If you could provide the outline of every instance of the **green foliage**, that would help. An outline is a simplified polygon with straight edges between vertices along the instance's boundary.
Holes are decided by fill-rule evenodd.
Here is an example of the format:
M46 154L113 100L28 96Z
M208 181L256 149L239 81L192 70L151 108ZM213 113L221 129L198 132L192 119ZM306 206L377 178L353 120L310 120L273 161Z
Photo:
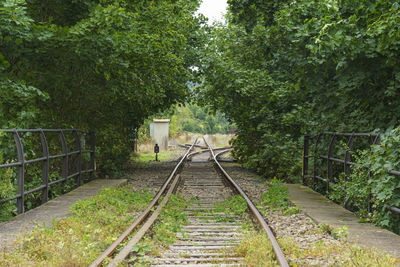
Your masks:
M203 76L202 84L197 89L202 102L222 111L238 128L238 136L234 143L235 154L241 162L269 177L275 176L292 181L298 179L301 168L301 157L302 135L325 131L370 132L377 128L383 129L398 125L400 121L399 101L396 97L399 87L399 58L400 40L396 26L400 21L398 1L387 0L343 1L242 1L230 0L229 5L228 21L226 25L216 25L210 32L210 41L204 49L199 71Z
M216 25L210 32L212 37L204 51L200 72L204 75L203 82L197 90L204 105L209 104L225 113L238 127L238 137L233 141L234 153L240 162L268 177L276 177L291 181L297 181L300 176L303 135L326 131L337 132L371 132L377 129L386 129L400 125L400 104L397 96L400 88L399 62L400 38L396 25L400 23L399 2L390 0L336 1L240 1L230 0L227 25ZM340 183L333 187L332 198L347 204L364 216L368 216L366 202L369 195L373 196L374 213L371 218L380 225L399 232L398 218L384 207L384 203L399 207L399 178L386 173L391 168L398 171L399 158L398 131L383 137L381 146L374 146L372 150L361 153L357 162L364 166L370 165L374 176L370 179L366 167L355 166L351 177L337 177ZM273 194L266 199L273 205L285 205ZM344 197L344 187L347 193Z
M340 242L324 242L322 239L316 242L304 249L304 245L298 244L294 238L286 238L278 240L283 251L286 257L292 259L292 263L300 266L309 265L309 262L302 260L306 258L323 258L328 260L330 266L350 266L354 267L361 266L382 266L389 267L398 265L398 260L389 254L384 252L366 248L362 246L357 246L352 243L346 241L345 234L347 230L344 228L338 228L338 231L342 231L344 235Z
M202 27L205 21L203 17L194 14L200 3L196 0L159 1L91 0L57 1L43 0L0 0L0 128L74 128L96 130L96 166L99 174L120 174L132 151L137 130L146 118L177 103L186 101L190 94L188 82L196 80L192 67L197 59L197 49L204 41L205 37ZM0 170L0 198L4 199L15 195L16 177L12 170ZM25 185L28 190L41 183L40 168L32 163L27 169ZM15 159L12 142L0 143L1 164L11 162ZM30 156L40 155L36 148L39 139L30 140L30 136L23 136L24 151ZM74 186L72 181L52 186L49 192L50 198L57 196ZM40 192L28 196L25 202L26 209L40 204ZM14 212L13 202L0 205L1 219L5 218ZM58 146L50 145L50 151L61 151L59 141ZM51 171L50 178L54 181L57 175ZM60 168L60 162L53 162L54 168Z
M346 226L341 227L337 228L336 229L328 224L324 223L320 223L322 224L318 224L318 226L322 231L323 232L332 236L333 238L338 239L346 239L348 235L348 227Z
M240 244L235 248L235 252L238 257L243 257L245 262L246 266L278 266L273 250L271 243L265 233L261 232L250 232L243 237L240 241Z
M136 153L132 153L132 157L131 159L135 162L143 163L147 163L151 161L155 161L155 153L152 151L141 151L143 152ZM158 159L161 163L162 162L170 161L179 157L179 152L180 154L181 150L176 151L172 150L161 150L158 154ZM157 161L153 163L157 164Z
M135 245L133 252L137 252L128 260L136 266L142 266L141 263L148 267L148 262L152 259L140 257L146 254L159 255L159 251L174 243L177 237L177 233L182 231L182 225L187 222L187 219L184 210L187 206L187 202L183 196L173 194L169 197L168 202L161 212L155 223L152 227L151 232L145 236L144 240L140 241L136 247Z
M268 184L268 190L264 193L263 193L261 197L262 201L262 206L267 207L272 210L277 210L282 211L284 215L288 215L289 216L300 212L300 208L296 206L293 206L289 199L288 188L283 185L282 181L274 179Z
M71 207L72 216L66 219L57 221L53 220L52 225L48 228L44 225L42 226L38 225L34 231L26 234L19 237L15 249L3 252L0 256L0 266L41 266L45 265L54 266L77 266L88 265L98 257L102 251L110 245L126 228L135 219L137 212L143 210L152 199L152 195L148 192L132 192L129 186L118 188L104 188L100 194L86 200L79 201Z
M184 210L187 204L183 196L176 195L171 195L166 206L162 211L160 215L160 219L157 224L153 228L153 239L165 245L172 244L176 239L176 233L182 231L182 226L187 220Z
M84 0L59 2L32 0L6 0L0 2L0 89L3 97L0 101L0 126L6 128L72 128L93 129L97 132L98 156L98 170L105 171L117 171L128 158L132 148L135 132L146 118L179 102L184 102L190 94L187 83L194 79L192 67L197 59L197 46L201 45L205 37L202 28L204 17L194 15L199 5L197 0L183 1L141 1L112 0L108 1Z
M206 134L214 134L218 133L225 134L229 133L235 126L229 122L221 112L212 112L209 108L195 104L189 104L191 103L183 105L172 105L169 109L149 117L139 129L138 137L139 143L145 143L151 140L149 131L150 125L154 118L170 118L170 124L169 126L170 136L176 136L183 132Z
M228 214L232 214L238 216L243 216L248 208L247 202L246 201L243 197L239 195L234 195L236 196L231 196L226 199L227 200L221 202L217 202L215 205L215 212L224 212Z
M400 147L400 127L388 131L380 137L380 144L372 146L370 150L359 151L358 155L355 156L355 160L358 164L354 166L352 172L348 178L341 176L337 185L333 186L333 190L330 194L331 198L342 203L346 203L363 217L381 226L400 234L400 226L398 216L386 208L386 205L400 207L400 177L387 173L391 170L400 170L400 152L398 148ZM371 201L373 212L369 214L367 208L369 196L372 196Z
M387 171L400 169L400 153L399 149L400 145L400 127L396 128L396 129L389 131L381 137L381 145L376 145L372 147L372 154L370 154L369 161L365 162L370 166L373 176L367 181L371 190L375 212L375 219L379 225L386 227L400 234L400 225L398 216L385 208L385 205L389 205L395 207L400 207L400 176L389 175Z
M13 181L12 173L9 169L1 168L0 169L0 199L5 199L7 198L11 195L15 195L16 191L12 181ZM7 202L0 204L0 222L8 220L12 218L12 215L14 215L16 210L14 203L10 202ZM4 162L3 154L5 154L0 149L0 162ZM0 132L0 136L2 135ZM1 146L1 141L0 144Z
M143 210L147 206L148 202L152 199L152 195L148 192L132 192L128 186L118 188L103 188L100 194L97 195L86 200L80 200L71 207L71 211L74 216L81 217L87 217L86 219L90 220L89 223L94 222L98 224L103 224L103 219L109 221L113 218L124 215L129 212L134 212L138 210ZM108 218L100 218L102 215L97 213L109 212L112 217ZM132 205L134 202L134 209L132 209Z
M195 104L188 104L184 106L177 106L175 111L171 118L171 122L170 127L175 132L186 132L206 134L214 134L218 133L225 134L229 133L232 127L222 113L217 111L214 115L208 108L199 106Z
M273 209L280 208L284 208L289 207L290 203L288 199L288 190L287 188L282 186L282 182L276 179L272 180L270 185L267 190L262 196L263 203L272 208Z

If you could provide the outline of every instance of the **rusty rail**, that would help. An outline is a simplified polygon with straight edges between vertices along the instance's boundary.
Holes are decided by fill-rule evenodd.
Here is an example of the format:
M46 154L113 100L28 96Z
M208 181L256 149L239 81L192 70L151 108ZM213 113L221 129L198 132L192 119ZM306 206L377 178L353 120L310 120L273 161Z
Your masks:
M210 152L210 149L201 149L203 150L196 151L189 154L188 155L187 157L190 158L196 155L208 152ZM216 148L213 150L225 150L223 151L228 150L224 153L231 151L233 149L230 147L224 147L220 148ZM198 145L197 147L199 147Z
M177 187L180 176L181 175L177 174L174 179L168 191L162 201L157 207L150 217L135 235L127 244L114 258L108 265L108 267L115 267L119 266L122 261L127 258L132 249L139 241L145 234L147 230L151 227L159 215L162 209L167 203L170 196Z
M213 150L209 145L204 138L203 138L209 149L212 155L214 161L217 166L223 175L229 183L246 201L248 206L252 213L260 224L263 229L266 233L272 245L277 259L279 263L282 267L289 267L288 262L273 233L261 214L253 203L243 190L240 187L230 176L222 167L218 161L218 156L221 154L228 152L229 151L224 150L217 154L215 154Z
M95 135L94 131L86 131L74 129L0 129L0 133L12 134L14 141L17 154L16 161L11 161L14 159L5 159L13 162L1 164L0 168L17 168L17 194L5 199L0 199L0 204L11 201L16 200L17 212L20 214L25 212L25 197L30 194L40 191L42 192L41 201L42 204L46 203L49 198L48 194L50 186L75 178L77 187L83 182L82 175L88 173L90 182L94 177L95 167ZM38 134L40 138L42 156L27 160L26 157L23 144L23 138L21 134L31 133L31 135ZM35 188L26 191L25 186L26 170L28 165L37 162L41 162L42 166L42 184ZM49 154L49 147L46 134L55 133L59 135L62 153L55 155ZM62 163L61 178L54 181L49 180L50 161L56 159L62 159ZM82 155L85 153L90 153L89 169L82 169ZM74 147L71 152L68 146L66 135L72 133L74 141ZM73 174L69 171L71 164L69 157L76 154L76 160ZM89 140L90 149L84 149L82 143L85 135L89 135L90 141Z
M178 170L182 167L184 161L186 160L187 156L193 148L197 140L197 138L192 145L181 158L180 160L173 170L170 175L161 188L157 194L148 206L134 222L109 246L96 260L91 263L90 267L96 267L101 265L104 259L112 255L120 244L146 219L147 219L150 213L161 197L165 192L167 188L176 175ZM128 249L124 249L120 252L124 251L123 254L119 254L115 260L113 261L111 266L117 266L118 261L129 255L125 253L129 250ZM139 236L135 236L132 240L139 240L143 235ZM153 218L152 218L148 220L151 221L150 225L154 222ZM130 241L129 246L133 244ZM164 200L168 199L167 195ZM175 185L176 178L173 183ZM170 189L173 188L171 184Z

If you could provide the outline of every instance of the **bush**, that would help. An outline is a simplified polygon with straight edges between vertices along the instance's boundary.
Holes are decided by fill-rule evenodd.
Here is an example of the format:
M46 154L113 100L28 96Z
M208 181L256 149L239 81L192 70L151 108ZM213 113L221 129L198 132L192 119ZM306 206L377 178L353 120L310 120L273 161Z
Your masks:
M389 130L381 136L379 145L373 145L370 150L359 151L355 157L357 165L354 166L351 174L346 180L344 176L339 177L339 183L333 186L331 194L331 198L344 203L348 202L351 208L356 211L363 217L372 221L378 225L394 231L396 233L400 233L400 223L399 216L386 208L386 205L400 207L400 177L387 173L391 170L400 170L400 126L395 129ZM373 209L372 213L368 213L367 209L369 196L373 196L370 199ZM371 170L371 176L369 175Z

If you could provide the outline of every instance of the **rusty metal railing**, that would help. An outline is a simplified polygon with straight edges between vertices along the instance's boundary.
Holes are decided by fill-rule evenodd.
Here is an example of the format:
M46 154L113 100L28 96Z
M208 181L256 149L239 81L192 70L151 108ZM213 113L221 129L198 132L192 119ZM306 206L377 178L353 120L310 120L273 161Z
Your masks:
M49 189L51 186L74 178L77 186L86 181L94 179L95 165L95 133L92 131L84 131L76 129L16 129L6 130L0 129L0 133L11 134L14 140L16 152L16 158L6 159L6 163L0 165L0 169L5 168L17 168L16 174L17 194L5 199L0 199L0 204L11 201L16 200L17 212L20 214L25 212L25 199L27 195L40 191L42 192L41 197L41 203L43 204L47 202L49 198ZM40 162L42 166L41 174L42 178L41 185L26 191L25 188L26 172L28 165L36 162ZM29 134L28 138L36 134L40 135L41 156L31 159L26 159L26 151L24 151L23 139L23 134ZM61 177L53 181L49 181L49 170L51 161L57 159L61 159ZM61 153L53 155L49 152L48 140L45 136L51 134L58 134ZM82 157L85 153L89 153L90 157L89 161L88 168L83 168ZM73 135L73 147L69 146L66 135ZM90 149L85 149L86 135L89 135L89 143ZM82 179L83 174L88 174L89 179ZM76 158L73 162L69 159L72 155Z
M362 138L364 142L364 150L372 145L379 145L381 133L344 133L324 132L313 136L304 136L303 156L302 163L303 167L302 172L302 181L304 185L307 185L307 179L312 179L312 186L315 191L317 183L319 182L325 183L325 194L329 192L331 184L336 184L335 175L340 175L342 172L347 180L351 172L351 166L359 164L351 160L353 147L356 140ZM346 142L343 159L334 156L335 149L339 138L340 138ZM386 205L387 210L400 214L400 210L399 208ZM395 170L390 170L387 174L398 176L400 176L400 172ZM368 200L367 208L369 212L372 211L371 195ZM313 153L310 155L310 142L314 140L314 146ZM318 151L321 146L325 148L327 154L322 154ZM313 159L312 173L310 173L309 163L309 159ZM338 165L342 165L343 170L337 168ZM325 136L325 144L323 144L322 140ZM370 178L373 175L371 171L369 173ZM324 164L317 164L320 162ZM345 205L347 208L347 203Z

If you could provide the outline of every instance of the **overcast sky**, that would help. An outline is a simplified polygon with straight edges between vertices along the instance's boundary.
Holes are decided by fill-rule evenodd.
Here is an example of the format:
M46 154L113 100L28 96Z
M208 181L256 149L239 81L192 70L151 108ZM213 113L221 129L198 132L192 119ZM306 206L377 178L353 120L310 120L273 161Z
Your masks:
M224 19L222 15L226 13L227 5L227 0L203 0L203 1L198 12L203 14L204 15L209 18L209 22L210 24L215 21L220 21L221 23Z

